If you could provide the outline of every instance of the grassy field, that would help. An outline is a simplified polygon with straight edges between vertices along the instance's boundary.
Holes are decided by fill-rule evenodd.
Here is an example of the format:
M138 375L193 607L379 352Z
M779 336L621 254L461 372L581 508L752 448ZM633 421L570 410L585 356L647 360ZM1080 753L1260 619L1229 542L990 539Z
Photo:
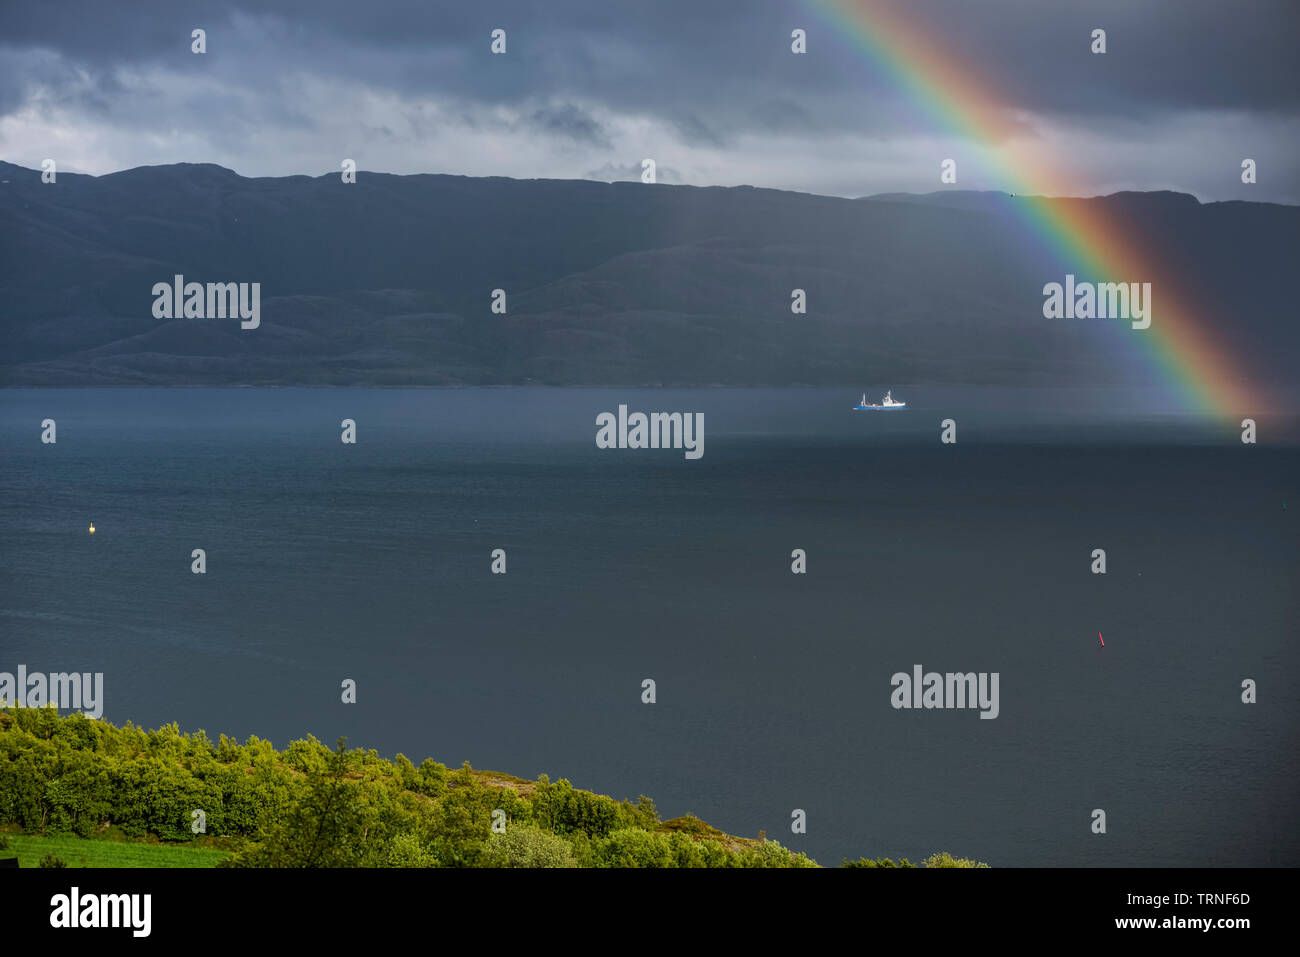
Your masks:
M74 836L42 836L8 833L9 848L0 852L0 857L18 857L21 868L37 868L45 854L51 853L65 861L69 867L211 868L230 852L205 847L146 843L134 841L78 838Z

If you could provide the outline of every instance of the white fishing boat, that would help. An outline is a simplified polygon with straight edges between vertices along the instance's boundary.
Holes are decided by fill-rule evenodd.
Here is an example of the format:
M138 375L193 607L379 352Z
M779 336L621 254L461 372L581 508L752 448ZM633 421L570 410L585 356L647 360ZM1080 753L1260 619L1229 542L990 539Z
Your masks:
M892 399L892 390L886 392L885 396L879 404L872 403L868 403L864 392L858 406L855 407L855 411L869 411L900 410L906 408L906 403Z

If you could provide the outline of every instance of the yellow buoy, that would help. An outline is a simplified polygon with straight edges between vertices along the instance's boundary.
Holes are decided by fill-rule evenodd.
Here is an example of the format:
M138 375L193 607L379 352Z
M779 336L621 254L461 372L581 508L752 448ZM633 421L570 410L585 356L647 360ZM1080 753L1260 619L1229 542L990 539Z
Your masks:
M89 533L93 535L95 532L95 528L93 524L92 523L89 527Z

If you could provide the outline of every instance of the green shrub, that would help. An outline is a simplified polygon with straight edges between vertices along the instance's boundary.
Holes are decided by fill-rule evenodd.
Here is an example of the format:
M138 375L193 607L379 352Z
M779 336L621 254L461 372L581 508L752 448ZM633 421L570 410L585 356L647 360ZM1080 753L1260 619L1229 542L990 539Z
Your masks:
M487 866L519 868L562 868L577 867L577 862L571 844L563 838L530 825L512 825L508 826L504 833L493 833L488 841L484 859Z
M382 866L397 868L424 868L437 866L437 857L424 847L415 833L407 831L396 834L389 843L388 850Z
M674 862L673 850L667 835L631 828L621 828L611 832L602 840L593 844L593 867L654 868L672 867Z
M745 867L772 868L798 868L817 867L818 865L803 853L796 853L781 846L778 842L765 840L758 845L745 849L741 854Z
M928 868L988 868L989 864L967 859L961 859L953 858L949 852L939 852L926 859L923 865Z
M897 864L890 858L871 859L863 857L855 861L843 860L842 867L851 868L911 868L915 866L908 859L902 858Z

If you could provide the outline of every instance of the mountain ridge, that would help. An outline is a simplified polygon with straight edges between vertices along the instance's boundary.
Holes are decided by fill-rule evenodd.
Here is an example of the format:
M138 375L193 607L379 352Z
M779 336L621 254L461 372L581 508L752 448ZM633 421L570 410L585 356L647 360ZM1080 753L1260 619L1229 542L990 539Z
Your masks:
M354 185L334 175L247 178L216 164L169 164L96 175L60 173L56 184L41 184L39 171L0 163L0 320L7 349L0 358L0 385L697 385L837 385L879 380L948 383L1142 382L1152 375L1118 337L1135 334L1122 323L1046 321L1041 314L1043 283L1061 280L1064 270L1027 237L1010 194L956 190L850 199L775 189L424 174L359 173ZM1187 193L1128 193L1040 202L1102 204L1147 247L1160 250L1247 355L1249 374L1281 380L1297 353L1297 333L1284 321L1290 296L1283 280L1300 236L1300 207L1239 202L1203 204ZM227 320L154 319L151 288L178 273L193 282L260 282L261 325L248 331ZM805 289L808 314L791 313L793 289ZM492 289L506 290L507 314L491 312Z

